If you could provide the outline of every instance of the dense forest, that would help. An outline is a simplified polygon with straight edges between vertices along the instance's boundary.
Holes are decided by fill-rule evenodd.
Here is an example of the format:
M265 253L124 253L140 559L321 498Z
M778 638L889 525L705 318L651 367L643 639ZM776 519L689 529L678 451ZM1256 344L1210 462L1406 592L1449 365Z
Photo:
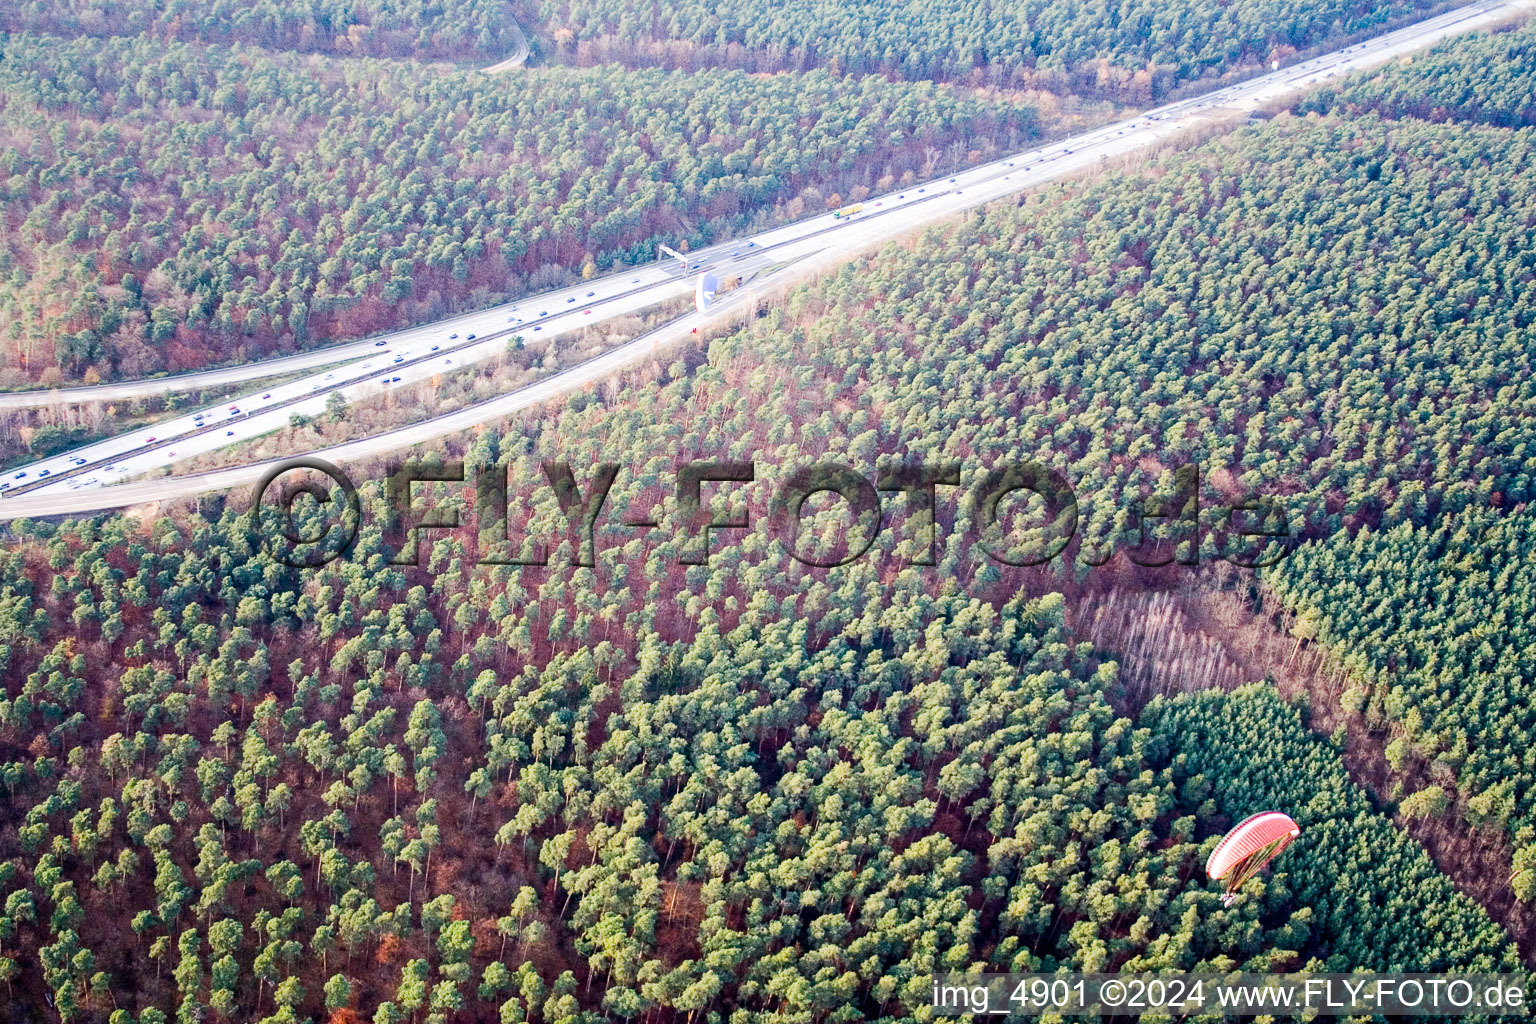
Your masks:
M1449 40L1408 64L1399 63L1345 87L1321 89L1296 104L1299 111L1333 111L1357 114L1370 110L1389 117L1410 117L1436 121L1469 121L1510 127L1536 124L1536 28L1529 24L1503 32Z
M656 258L655 243L696 244L774 218L817 212L945 164L980 160L1031 138L1037 121L1028 106L962 96L947 88L825 75L759 78L742 73L552 69L496 78L470 73L424 75L419 64L274 56L258 51L133 39L75 40L15 34L0 49L0 217L0 374L16 383L150 374L263 355L428 320L548 283L550 266L593 270Z
M439 538L418 569L392 568L378 488L364 488L368 524L353 554L316 572L286 569L259 552L239 499L201 515L18 527L0 602L7 697L0 707L0 763L6 783L4 969L27 1007L49 994L76 1019L211 1013L225 1019L582 1020L584 1014L678 1020L741 1008L760 1020L906 1015L917 980L936 967L1510 967L1514 948L1346 778L1335 750L1265 688L1160 700L1126 718L1112 649L1092 650L1070 634L1070 603L1047 593L1086 569L1068 555L1046 575L992 564L973 548L973 510L941 489L938 566L907 566L919 537L898 502L872 554L834 571L790 561L765 525L766 485L792 467L832 457L869 472L895 454L960 460L966 473L1030 454L1054 464L1076 484L1090 546L1124 538L1137 497L1165 486L1174 466L1197 461L1218 498L1253 489L1286 497L1295 530L1319 537L1528 502L1532 465L1528 204L1510 184L1532 158L1523 133L1382 119L1280 119L1114 179L1060 188L892 248L800 289L651 380L581 395L539 418L479 433L462 452L471 464L505 463L514 481L538 480L540 459L621 466L590 569L569 566L580 537L550 532L548 569L483 566L473 530ZM1281 803L1307 828L1294 853L1228 912L1198 871L1217 834L1248 811ZM757 459L762 484L719 489L716 511L747 507L753 526L717 538L709 565L681 565L672 467L685 457ZM505 526L515 537L557 529L552 491L514 488ZM840 509L820 503L806 509L811 537L839 533ZM618 525L656 509L661 530Z
M1380 742L1387 765L1405 789L1403 811L1414 816L1442 815L1453 805L1465 826L1501 828L1517 849L1507 880L1519 900L1536 898L1536 798L1529 760L1536 723L1531 717L1531 683L1536 674L1530 635L1536 555L1529 491L1510 494L1495 486L1482 501L1456 513L1408 522L1389 516L1377 525L1318 539L1266 574L1266 584L1282 604L1292 633L1324 646L1334 701ZM1490 132L1521 148L1532 146L1530 86L1536 79L1536 29L1529 27L1454 40L1413 61L1396 63L1346 87L1319 92L1297 105L1303 111L1398 119L1405 127L1428 121L1513 127L1520 130ZM1528 249L1520 262L1529 269L1536 259ZM1499 389L1491 397L1500 403L1513 393ZM1508 436L1534 436L1527 426Z
M772 5L733 0L634 3L629 0L541 0L537 30L549 40L555 58L591 64L612 61L689 69L720 66L770 72L823 67L849 74L879 73L909 80L938 80L1104 94L1138 103L1156 98L1176 83L1259 65L1308 47L1381 28L1393 20L1434 9L1432 4L1412 1L1314 0L1303 4L1271 0L1233 4L1216 0L1067 4L1045 0L984 0L976 3L939 5L912 0L860 0L856 2Z
M779 603L763 592L719 625L706 610L688 639L669 641L647 627L612 632L602 611L563 630L513 606L517 580L469 577L444 542L441 570L426 586L385 565L372 535L355 562L305 577L256 555L232 510L218 523L121 520L39 531L4 567L4 650L23 686L0 709L7 800L27 811L4 835L3 974L32 1006L46 989L63 1020L244 1019L576 1021L745 1009L761 1020L906 1016L924 1003L930 971L988 965L1000 969L1513 969L1509 941L1351 786L1331 750L1265 689L1152 704L1141 727L1106 704L1114 664L1071 640L1059 595L989 604L964 595L933 598L911 573L880 603L806 579ZM1294 858L1229 911L1198 869L1224 824L1282 798L1309 831ZM822 605L815 626L784 608L796 599Z
M276 562L235 494L161 512L12 525L0 550L0 975L14 1019L123 1024L211 1021L560 1024L909 1019L921 1012L931 971L973 969L1515 969L1514 944L1387 815L1442 811L1454 792L1523 847L1510 872L1517 893L1536 893L1528 751L1536 384L1532 366L1533 140L1517 97L1459 92L1444 64L1499 60L1514 91L1529 60L1513 32L1383 72L1264 125L981 212L766 300L756 316L647 373L453 443L444 454L509 473L506 515L432 538L415 569L389 564L403 543L377 483L363 487L364 527L354 552L315 571ZM3 62L5 309L28 369L140 373L253 352L425 315L547 265L633 259L658 237L701 242L760 202L825 203L936 162L957 136L1032 131L1032 115L942 88L815 72L793 78L552 67L504 84L357 59L319 63L234 47L11 35ZM1383 807L1348 779L1339 747L1265 684L1130 700L1111 636L1091 646L1073 628L1074 601L1090 587L1155 586L1157 571L1096 564L1189 464L1201 467L1205 562L1230 539L1219 507L1259 493L1278 499L1302 545L1261 581L1286 602L1296 642L1323 642L1344 667L1338 700L1389 741L1388 757L1439 785ZM770 527L769 495L793 468L835 459L871 476L901 459L958 462L965 488L939 488L935 566L912 565L928 540L906 497L887 494L884 527L868 555L831 570L791 560ZM1015 569L984 553L967 487L986 469L1034 457L1070 479L1079 500L1078 541L1044 569ZM1200 869L1224 828L1269 806L1294 815L1304 835L1230 910ZM706 564L689 564L674 468L686 458L756 460L758 480L706 490L706 505L749 526L715 534ZM601 463L618 466L589 567L539 463L569 461L585 494ZM824 496L806 504L804 534L819 551L838 551L846 509ZM501 536L545 539L548 567L478 564ZM473 488L449 483L421 497L468 511ZM1027 507L1008 517L1004 541L1028 539Z
M15 0L0 8L0 32L30 31L65 36L145 36L163 40L239 43L277 49L354 55L498 61L516 48L517 35L506 0L371 0L343 3L332 0L144 0Z
M1339 702L1364 723L1393 737L1385 751L1393 769L1422 768L1434 782L1417 800L1444 805L1447 791L1465 796L1474 822L1500 825L1525 844L1536 838L1536 786L1532 753L1536 732L1532 685L1536 677L1536 590L1536 526L1528 512L1510 517L1481 508L1441 519L1433 528L1401 525L1381 533L1365 530L1305 546L1266 576L1268 584L1295 615L1300 635L1311 635L1334 650L1340 663ZM1522 899L1536 893L1536 878L1516 879Z
M1187 802L1206 797L1225 813L1242 813L1250 808L1284 806L1306 836L1283 869L1288 899L1306 909L1312 935L1326 938L1331 955L1326 970L1347 970L1355 964L1374 970L1401 970L1422 962L1427 949L1440 949L1439 970L1464 961L1487 969L1513 963L1500 931L1485 924L1468 899L1450 886L1418 845L1395 829L1348 778L1334 749L1306 728L1300 711L1281 702L1271 688L1258 683L1229 693L1209 691L1153 701L1138 722L1151 732L1158 759L1168 758L1171 782Z

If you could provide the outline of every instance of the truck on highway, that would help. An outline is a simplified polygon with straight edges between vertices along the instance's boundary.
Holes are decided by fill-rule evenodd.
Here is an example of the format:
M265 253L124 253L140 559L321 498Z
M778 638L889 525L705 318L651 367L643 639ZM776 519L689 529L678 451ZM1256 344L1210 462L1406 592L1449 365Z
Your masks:
M833 213L834 219L845 219L853 216L861 212L864 207L863 203L857 203L841 208Z

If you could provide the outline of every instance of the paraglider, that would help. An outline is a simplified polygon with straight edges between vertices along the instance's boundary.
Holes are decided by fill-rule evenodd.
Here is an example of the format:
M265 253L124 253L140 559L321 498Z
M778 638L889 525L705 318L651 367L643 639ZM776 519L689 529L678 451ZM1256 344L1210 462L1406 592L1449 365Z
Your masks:
M722 284L717 274L706 272L699 275L696 286L695 298L697 311L703 314L714 300Z
M1225 881L1224 906L1230 906L1236 899L1240 888L1299 836L1300 828L1289 816L1277 811L1266 811L1249 816L1228 832L1208 858L1206 868L1208 877Z

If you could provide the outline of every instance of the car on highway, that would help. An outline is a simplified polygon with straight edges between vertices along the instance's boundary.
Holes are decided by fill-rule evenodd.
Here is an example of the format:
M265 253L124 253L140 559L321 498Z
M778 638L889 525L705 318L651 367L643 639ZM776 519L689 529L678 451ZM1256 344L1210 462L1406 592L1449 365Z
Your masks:
M19 472L14 475L13 479L20 479L24 478L29 474L24 471L23 472Z
M544 317L548 315L547 311L541 311L539 315L541 316L539 317Z
M158 439L154 436L151 436L146 439L145 443L153 443Z
M395 363L401 363L404 359L404 355L397 355L393 361Z
M536 326L533 331L542 331L542 326Z
M450 340L456 339L460 336L456 333L454 333L450 335Z
M38 473L39 478L46 477L51 475L51 470L43 470Z
M429 350L434 352L439 350L440 346L434 344Z
M272 398L272 393L266 393L261 396L262 400L267 400Z
M382 340L375 343L375 347L382 347L386 345L385 341Z
M476 339L477 335L473 334L469 334L466 339L471 341Z
M226 431L226 436L229 437L235 436L235 431L233 430Z
M86 464L87 459L83 458L76 458L72 460L72 463L77 466Z

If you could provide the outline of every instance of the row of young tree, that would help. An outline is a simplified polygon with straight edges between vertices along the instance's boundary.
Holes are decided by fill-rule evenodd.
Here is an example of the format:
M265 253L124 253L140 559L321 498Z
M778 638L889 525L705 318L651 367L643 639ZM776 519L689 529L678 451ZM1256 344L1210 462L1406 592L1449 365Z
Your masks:
M1390 737L1385 753L1393 770L1428 779L1437 792L1462 795L1471 823L1501 826L1519 844L1536 840L1536 778L1531 755L1536 746L1536 713L1532 709L1532 682L1536 677L1536 526L1528 509L1507 515L1476 508L1424 528L1405 524L1381 532L1363 530L1308 544L1265 578L1293 617L1299 635L1311 635L1331 650L1340 670L1340 704L1364 723ZM1532 879L1517 876L1514 883L1523 899L1532 896Z
M256 356L430 319L616 264L654 260L658 241L684 247L779 218L817 212L946 164L976 160L1031 137L1035 121L1027 106L959 96L951 89L825 75L755 78L742 73L550 69L502 79L467 73L425 75L419 65L279 57L259 51L116 38L103 40L14 35L5 40L0 70L6 143L0 147L0 199L14 219L0 248L0 308L5 314L3 369L11 378L136 376Z
M902 0L864 0L835 4L773 6L736 0L632 3L625 0L540 0L536 24L554 58L595 64L610 61L692 69L721 66L767 72L823 67L848 74L878 73L910 80L935 80L1101 94L1135 102L1147 101L1177 83L1257 65L1321 43L1375 30L1432 6L1407 0L1382 3L1342 0L1229 4L1191 0L1169 4L1141 0L1113 5L1065 5L1047 0L991 0L961 5L938 5Z
M17 0L0 11L0 31L44 33L65 36L134 36L247 45L278 49L365 56L500 60L515 50L518 38L507 4L498 0L387 0L341 3L330 0L197 0L191 3L168 0Z

